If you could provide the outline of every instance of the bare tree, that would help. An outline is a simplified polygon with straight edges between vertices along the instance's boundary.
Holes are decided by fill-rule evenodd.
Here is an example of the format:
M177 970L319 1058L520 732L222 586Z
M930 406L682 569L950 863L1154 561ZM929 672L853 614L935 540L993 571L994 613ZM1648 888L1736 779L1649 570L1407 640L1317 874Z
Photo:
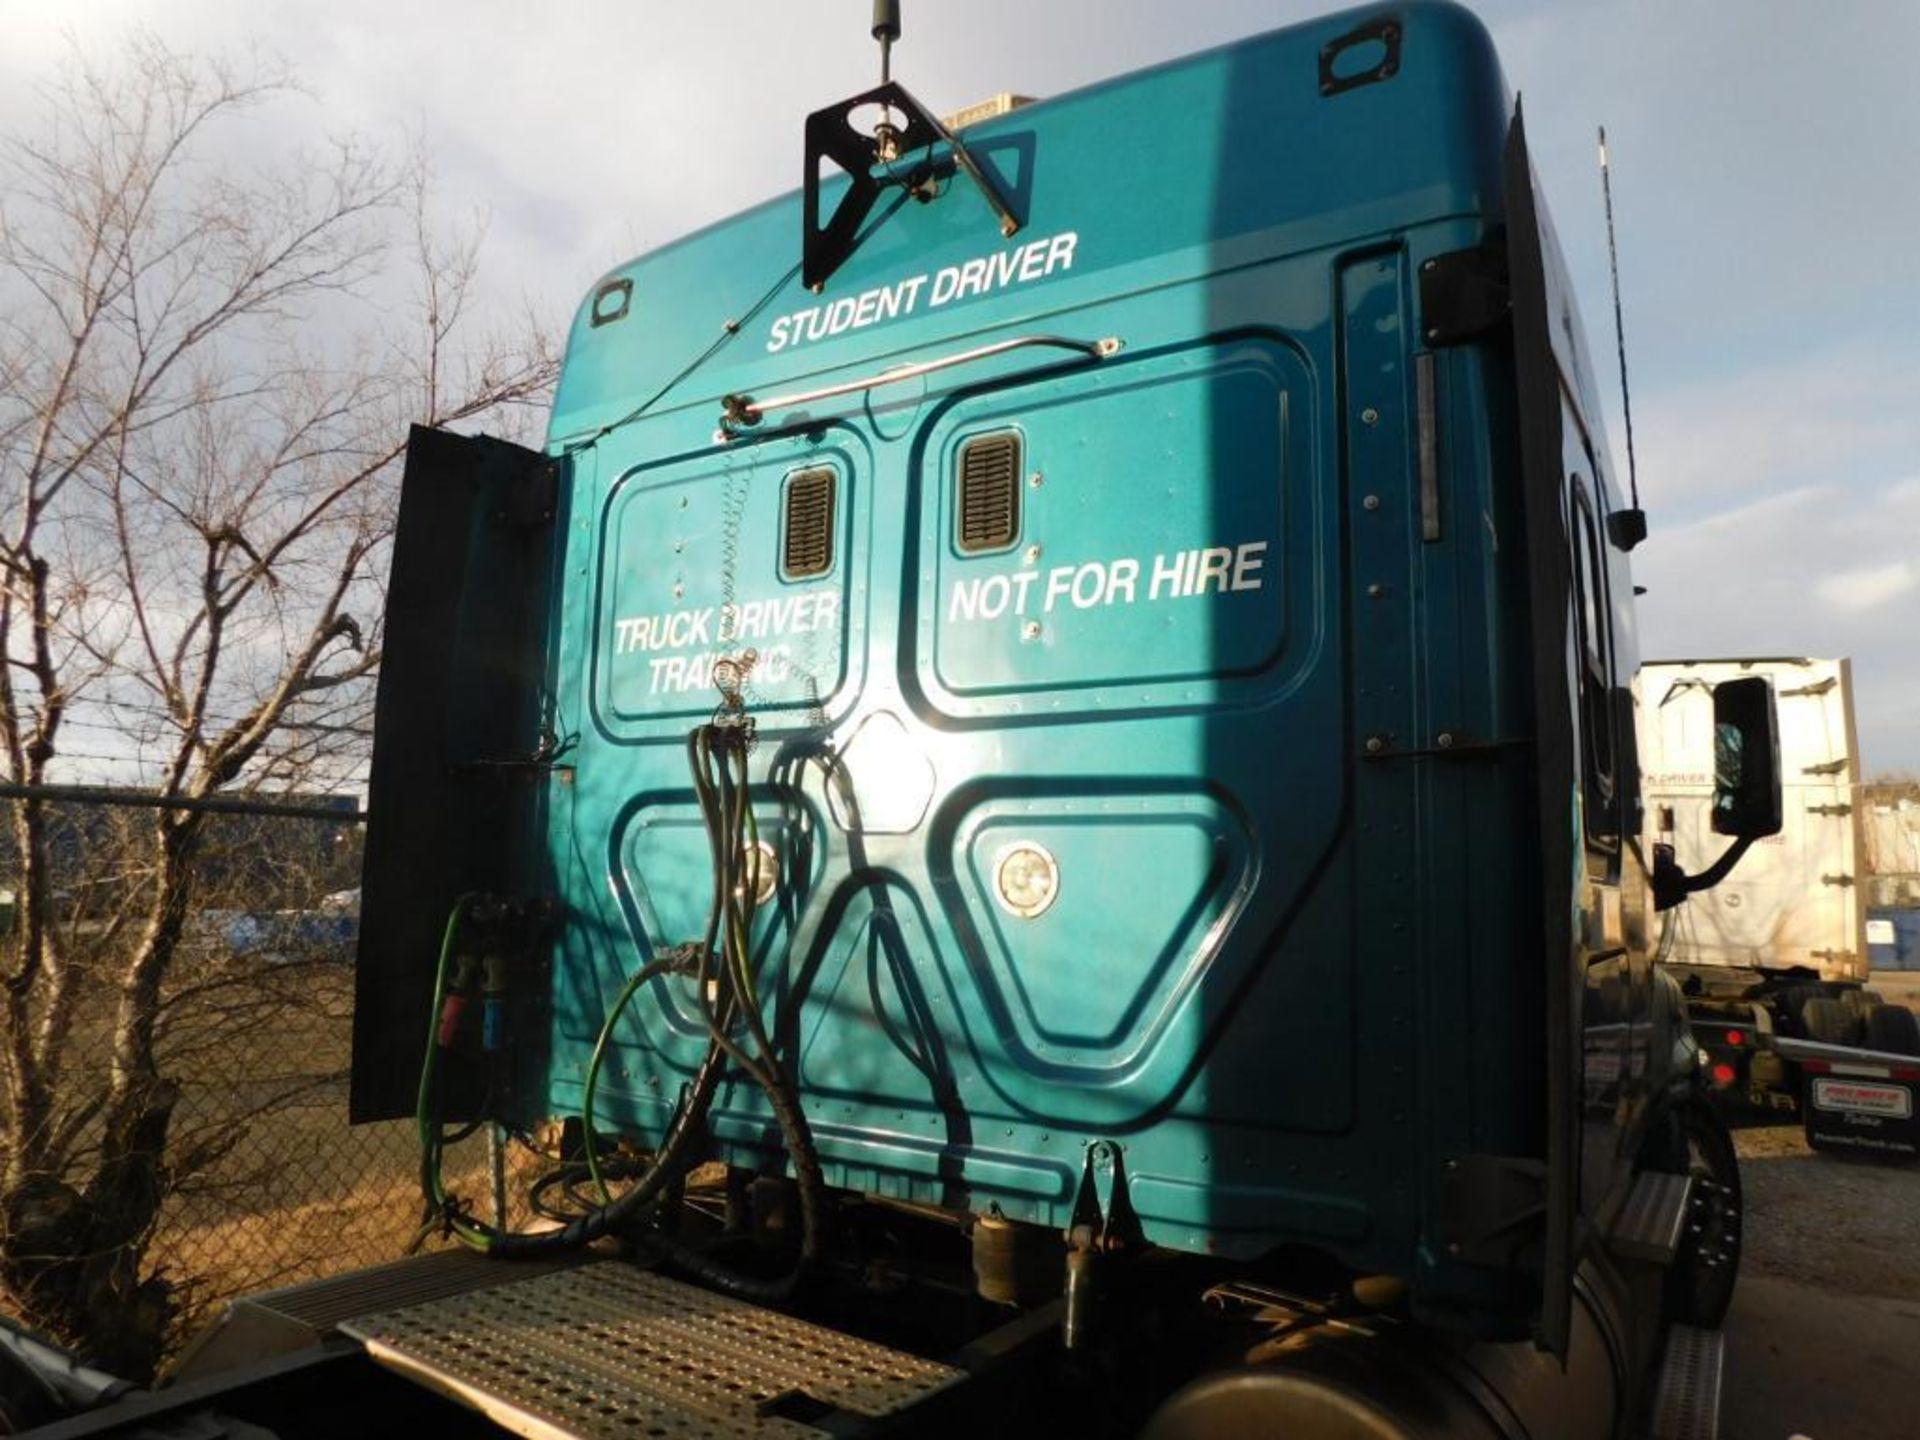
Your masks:
M407 421L450 425L539 401L556 368L536 329L473 342L476 242L436 228L420 162L394 163L358 140L252 172L222 161L243 119L287 100L289 76L192 62L142 38L103 70L76 60L45 94L44 124L0 149L0 774L28 788L80 774L70 756L109 749L144 760L143 784L170 799L337 779L362 749L380 642L381 593ZM120 880L76 922L48 802L26 797L11 808L17 911L0 986L0 1279L25 1315L125 1375L151 1372L172 1305L170 1280L146 1251L163 1199L207 1163L209 1146L169 1134L180 1088L161 1044L170 1008L204 1001L204 980L182 985L175 973L204 866L209 816L188 810L146 811L115 854Z

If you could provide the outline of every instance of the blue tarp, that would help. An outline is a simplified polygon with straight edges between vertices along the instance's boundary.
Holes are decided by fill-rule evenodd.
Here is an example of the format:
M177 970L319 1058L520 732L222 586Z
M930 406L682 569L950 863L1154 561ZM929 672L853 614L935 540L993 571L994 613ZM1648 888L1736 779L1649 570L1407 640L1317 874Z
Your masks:
M1868 947L1870 968L1874 971L1901 970L1920 970L1920 906L1910 907L1870 907L1868 911Z

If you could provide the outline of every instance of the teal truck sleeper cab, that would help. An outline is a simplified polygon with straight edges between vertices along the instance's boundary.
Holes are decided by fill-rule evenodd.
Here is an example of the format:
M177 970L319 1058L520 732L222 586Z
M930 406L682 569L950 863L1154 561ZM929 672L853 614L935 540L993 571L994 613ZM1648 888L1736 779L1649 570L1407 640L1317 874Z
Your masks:
M416 431L397 541L370 808L353 1091L357 1119L420 1113L433 1215L476 1247L511 1256L621 1234L667 1273L922 1356L996 1357L876 1428L1073 1423L1095 1433L1605 1435L1646 1419L1663 1343L1711 1355L1738 1259L1738 1181L1725 1135L1697 1100L1683 1000L1654 964L1655 908L1691 882L1646 843L1634 757L1632 549L1645 521L1620 501L1568 280L1530 175L1522 122L1481 25L1459 7L1419 2L1338 14L1024 107L947 135L897 85L809 120L808 186L623 265L594 287L574 319L545 451ZM542 1234L502 1232L438 1179L442 1126L483 1116L523 1135L565 1121ZM1748 748L1725 811L1736 851L1765 829L1771 707L1764 687L1726 693L1724 734ZM445 1000L483 998L484 1034Z

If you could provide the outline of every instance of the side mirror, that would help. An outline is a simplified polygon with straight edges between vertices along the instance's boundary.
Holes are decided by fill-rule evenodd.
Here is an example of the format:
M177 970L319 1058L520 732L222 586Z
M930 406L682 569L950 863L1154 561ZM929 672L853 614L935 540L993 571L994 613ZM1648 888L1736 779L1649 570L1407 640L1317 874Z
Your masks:
M1715 735L1715 782L1711 822L1714 833L1750 840L1778 834L1784 824L1777 716L1771 683L1763 677L1753 676L1723 682L1713 687Z

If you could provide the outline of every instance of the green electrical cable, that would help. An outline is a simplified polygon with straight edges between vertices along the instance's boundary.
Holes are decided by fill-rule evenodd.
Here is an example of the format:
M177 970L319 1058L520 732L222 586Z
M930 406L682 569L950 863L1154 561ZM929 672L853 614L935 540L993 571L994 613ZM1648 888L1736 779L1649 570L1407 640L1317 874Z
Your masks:
M594 1112L598 1078L611 1038L620 1018L639 989L650 980L673 970L675 962L656 960L636 971L626 982L603 1023L592 1052L585 1079L582 1100L582 1143L585 1161L601 1204L611 1203L611 1196L602 1174L595 1141Z
M440 1164L441 1145L432 1115L432 1094L439 1050L438 1035L441 1011L444 1004L448 971L459 927L468 909L479 897L474 891L459 896L450 912L440 948L416 1109L416 1120L422 1154L420 1184L432 1215L446 1216L446 1200ZM492 1247L487 1233L455 1218L449 1222L449 1230L464 1244L484 1253Z

